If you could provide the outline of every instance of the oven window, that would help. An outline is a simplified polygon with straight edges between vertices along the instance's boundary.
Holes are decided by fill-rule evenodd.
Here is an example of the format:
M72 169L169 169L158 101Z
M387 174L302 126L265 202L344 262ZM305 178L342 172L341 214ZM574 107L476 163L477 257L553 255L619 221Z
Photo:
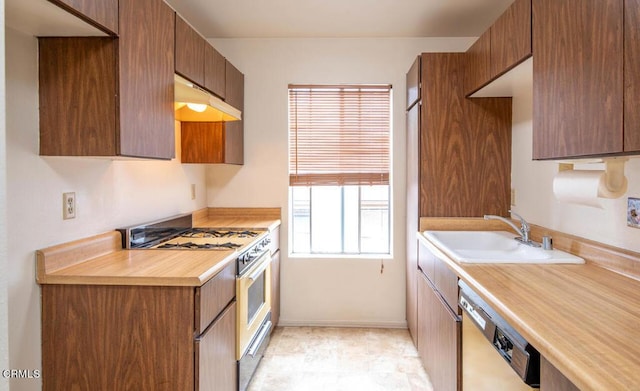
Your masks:
M248 324L251 324L253 322L254 318L259 311L261 307L265 302L265 272L263 272L259 278L248 288Z

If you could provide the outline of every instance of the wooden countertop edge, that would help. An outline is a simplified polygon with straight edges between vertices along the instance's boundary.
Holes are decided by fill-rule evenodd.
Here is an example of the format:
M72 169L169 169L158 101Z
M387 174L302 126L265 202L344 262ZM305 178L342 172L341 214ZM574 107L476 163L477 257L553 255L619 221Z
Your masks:
M169 278L155 277L121 276L115 277L93 276L80 276L58 275L49 275L42 281L38 283L42 285L104 285L121 286L125 285L154 286L200 286L209 280L195 277L173 277Z

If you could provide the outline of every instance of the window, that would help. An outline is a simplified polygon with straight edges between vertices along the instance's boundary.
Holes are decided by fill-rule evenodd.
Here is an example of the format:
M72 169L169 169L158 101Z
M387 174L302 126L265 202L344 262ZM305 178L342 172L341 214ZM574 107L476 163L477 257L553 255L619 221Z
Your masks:
M390 254L390 139L391 85L351 85L331 86L309 85L289 85L289 134L290 146L289 155L291 232L293 253L314 254Z

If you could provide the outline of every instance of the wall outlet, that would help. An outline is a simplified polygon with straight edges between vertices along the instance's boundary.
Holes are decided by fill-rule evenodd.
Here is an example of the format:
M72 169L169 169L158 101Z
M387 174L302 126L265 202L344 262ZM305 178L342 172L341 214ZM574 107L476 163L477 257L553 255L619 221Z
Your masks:
M63 219L72 219L76 217L76 205L75 192L68 192L63 194Z
M191 194L191 199L194 200L196 199L196 184L191 184L190 188Z
M516 192L515 188L513 188L511 189L510 202L511 206L516 206Z

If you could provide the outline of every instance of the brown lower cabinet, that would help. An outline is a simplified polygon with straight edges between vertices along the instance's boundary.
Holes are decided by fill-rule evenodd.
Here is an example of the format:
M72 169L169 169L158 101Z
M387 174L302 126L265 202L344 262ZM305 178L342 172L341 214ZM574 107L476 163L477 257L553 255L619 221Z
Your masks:
M278 325L279 321L280 313L280 251L279 251L272 255L271 272L271 316L271 320L273 324L274 329Z
M429 281L424 274L419 273L418 282L418 349L422 362L430 377L434 390L443 391L452 391L461 390L461 320L456 311L452 310L441 295Z
M579 389L557 369L543 357L540 358L540 387L541 391L579 391Z
M42 372L43 390L168 390L205 390L228 391L237 390L237 374L235 354L236 329L235 322L235 262L200 287L176 286L49 285L41 285L42 305Z
M235 358L235 350L236 346L235 339L236 321L236 304L234 300L204 333L200 338L196 340L196 365L195 367L198 390L234 390L237 386L237 362Z

